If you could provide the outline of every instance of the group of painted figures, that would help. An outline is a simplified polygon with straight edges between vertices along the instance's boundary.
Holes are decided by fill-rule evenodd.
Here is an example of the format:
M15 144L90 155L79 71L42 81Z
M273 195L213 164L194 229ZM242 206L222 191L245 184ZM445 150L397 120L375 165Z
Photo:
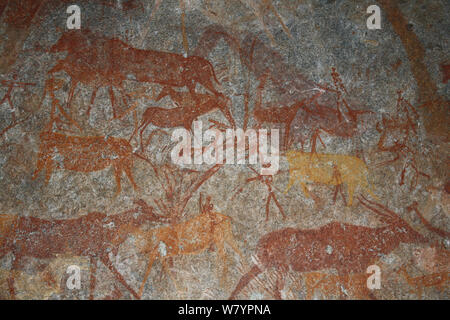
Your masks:
M147 157L146 151L154 136L167 134L167 129L183 127L191 131L193 120L219 110L228 124L211 120L211 125L221 130L236 127L231 99L217 89L220 85L212 63L202 56L222 38L240 57L242 64L258 81L257 93L252 113L249 109L249 93L244 93L243 129L247 129L252 119L253 127L278 126L284 130L282 152L289 164L289 180L286 192L298 181L306 197L311 197L318 206L322 200L307 185L326 185L334 187L334 202L339 192L345 204L352 207L355 198L363 207L377 216L383 225L375 228L335 222L313 229L286 228L268 233L258 241L252 262L229 295L236 299L257 276L266 271L275 270L277 275L273 297L281 299L286 275L291 271L304 273L309 299L316 289L329 290L342 282L350 292L359 280L354 298L375 298L376 294L365 286L367 267L377 263L381 255L388 255L402 243L429 243L429 239L417 231L396 213L380 203L370 180L369 168L360 156L317 153L317 140L322 143L321 132L337 137L352 138L361 132L361 118L374 116L374 111L354 109L346 89L336 69L332 68L332 86L320 85L291 74L280 63L276 53L255 37L241 43L226 33L210 29L205 32L194 55L186 57L179 54L134 48L120 40L101 36L86 29L65 32L47 52L67 54L47 72L44 91L37 110L43 107L46 96L50 102L50 119L40 134L40 146L35 170L32 179L38 179L45 172L45 184L49 183L55 169L88 173L112 167L117 185L116 196L121 193L121 177L124 172L136 192L139 187L133 176L134 161L138 159L146 162L162 182L166 200L152 199L155 205L150 207L144 200L136 200L135 209L113 214L92 212L75 219L54 220L7 214L0 215L0 258L12 253L13 260L8 285L11 298L16 295L15 276L26 258L51 259L63 254L90 258L90 298L95 295L97 260L101 261L130 294L139 300L142 296L154 262L160 261L164 270L172 277L169 266L171 259L179 255L198 254L213 247L217 250L217 267L222 266L221 281L228 274L226 248L231 247L245 265L246 260L232 234L232 218L215 211L211 198L202 199L202 194L197 192L201 185L217 172L223 165L215 165L203 171L175 168L169 164L156 165ZM375 126L379 136L377 151L391 153L394 158L379 165L405 161L400 176L401 186L409 177L411 190L417 187L419 177L429 181L430 176L420 170L415 158L414 136L418 134L419 113L398 91L395 115L383 117ZM82 126L71 116L77 87L81 84L92 90L86 116L95 108L96 94L100 88L107 87L114 119L120 119L132 112L135 125L130 139L106 136L85 136ZM116 256L119 248L133 234L138 251L149 258L140 290L133 289L111 261L110 254ZM427 287L447 288L448 271L435 272L419 277L412 277L403 269L407 282L420 292ZM255 175L245 182L260 181L267 187L268 194L265 205L267 222L272 199L284 218L286 213L276 195L273 177L260 175L250 166ZM172 108L150 106L143 113L139 123L136 101L140 99L156 102L168 97L175 104ZM444 239L449 238L449 233L432 226L419 211L417 203L412 203L406 210L416 213L423 226ZM161 88L158 95L147 96L146 89L129 92L124 84L128 81L134 81L142 85L156 84ZM9 88L0 103L7 103L14 109L11 97L14 87L25 87L33 84L12 79L1 83ZM200 214L185 220L187 202L198 193ZM264 91L269 86L283 101L273 105L263 106ZM63 105L57 96L66 82L57 76L64 73L71 78L66 101ZM295 122L308 129L310 152L304 152L305 131L291 130ZM3 133L33 116L29 115L20 121L14 117ZM189 176L188 187L180 193L180 181ZM132 148L132 138L139 142L139 148ZM77 130L78 134L68 134L67 127ZM338 274L326 274L323 270L332 270ZM288 95L295 103L285 102ZM145 131L150 128L151 132L145 139ZM344 193L344 185L347 189L348 202ZM358 189L361 195L353 196ZM234 194L242 192L243 186Z

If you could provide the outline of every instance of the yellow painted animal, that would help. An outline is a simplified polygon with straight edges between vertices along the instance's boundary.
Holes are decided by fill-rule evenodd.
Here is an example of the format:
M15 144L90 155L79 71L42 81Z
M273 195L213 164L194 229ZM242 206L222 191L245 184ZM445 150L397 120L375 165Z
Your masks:
M348 206L352 205L354 192L357 186L361 187L373 197L377 198L372 191L368 179L368 169L365 163L360 159L353 156L334 154L305 153L305 152L291 150L286 153L287 159L289 163L289 181L285 193L293 186L297 180L300 184L306 196L309 197L309 192L306 186L306 183L322 184L339 186L346 183L348 189L349 199Z
M177 256L188 255L194 255L202 253L213 245L215 245L218 251L217 259L218 266L223 265L223 272L221 282L227 273L227 263L225 253L225 242L243 259L243 256L234 239L231 228L231 218L227 216L213 211L213 207L208 197L207 204L203 206L202 213L191 219L184 222L137 233L138 240L137 247L140 252L145 254L149 254L149 260L143 281L138 295L142 296L148 276L149 276L154 261L159 259L176 286L178 285L171 275L167 267L167 259Z

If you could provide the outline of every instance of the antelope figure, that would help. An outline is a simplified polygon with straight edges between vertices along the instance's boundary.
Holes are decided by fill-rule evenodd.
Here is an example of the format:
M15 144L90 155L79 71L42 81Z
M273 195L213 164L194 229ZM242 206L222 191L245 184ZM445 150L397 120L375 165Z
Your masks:
M262 237L257 244L256 257L259 264L254 264L248 272L242 276L229 299L234 299L247 285L253 279L266 270L274 268L278 271L276 298L281 299L281 290L284 285L283 277L290 269L299 272L313 272L328 269L335 269L339 276L365 273L368 266L374 264L379 258L379 254L388 254L397 248L400 243L411 243L426 242L426 238L417 232L403 219L383 205L370 201L363 197L359 199L363 205L378 215L385 225L380 227L374 228L337 222L332 222L318 228L305 230L292 228L287 228L272 232Z
M193 95L188 92L178 92L170 88L164 88L157 99L158 100L162 98L168 94L178 107L172 108L149 107L145 110L142 117L142 121L138 129L140 133L141 148L144 152L143 134L148 125L152 124L157 127L162 128L169 128L182 127L189 131L191 130L193 121L202 115L217 109L221 111L233 127L235 123L229 108L228 110L229 99L222 95L216 96L209 94L200 94L194 93Z
M170 87L165 87L160 93L156 99L157 102L164 97L168 96L179 106L189 110L193 113L200 115L216 110L220 110L225 117L232 126L236 125L235 124L233 117L229 108L230 103L231 105L230 99L222 94L218 95L205 94L199 93L193 93L182 91L176 91Z
M121 138L97 136L86 137L82 136L70 136L63 134L45 130L40 135L41 139L36 170L33 175L32 180L36 179L40 171L45 168L46 172L45 181L48 185L53 169L58 168L81 172L90 172L102 170L110 166L113 167L117 185L116 196L121 192L121 176L123 171L125 172L135 190L138 188L133 178L132 171L134 153L131 146L127 140Z
M293 186L296 181L299 181L306 197L309 197L309 192L305 183L317 183L337 186L337 188L343 184L347 185L349 196L349 200L348 205L351 206L353 202L353 195L357 186L364 188L370 195L376 199L376 197L371 190L368 178L368 169L366 164L360 159L353 156L334 154L325 154L307 153L300 151L290 151L285 154L289 163L289 181L285 193Z
M142 297L146 282L151 271L152 265L158 258L170 276L167 264L167 259L180 255L199 254L214 245L218 248L217 264L223 263L223 272L222 281L227 272L227 263L225 253L225 242L243 259L242 254L235 242L231 228L231 218L213 211L213 206L210 201L209 196L205 204L201 206L201 214L185 222L142 232L138 235L144 240L142 245L138 245L142 253L149 254L149 259L143 281L138 295Z
M325 91L321 89L316 95L309 99L304 99L296 102L289 106L276 106L262 107L262 92L268 75L264 75L260 81L258 88L258 94L257 99L253 113L254 113L254 117L260 127L264 123L269 123L284 124L284 142L283 144L286 151L289 145L290 131L290 127L300 108L302 108L316 99Z
M62 220L49 220L32 217L24 217L6 214L0 215L0 259L9 253L13 253L12 271L8 283L11 297L15 298L14 277L15 272L21 268L23 259L29 257L40 259L54 259L60 254L88 257L91 263L90 296L92 300L96 282L95 274L98 259L112 272L115 277L134 297L138 298L137 294L128 284L112 263L108 255L110 251L116 256L120 245L124 242L130 232L136 231L138 227L146 223L164 220L145 207L140 204L141 208L147 210L139 210L135 209L109 216L104 213L92 212L78 218Z

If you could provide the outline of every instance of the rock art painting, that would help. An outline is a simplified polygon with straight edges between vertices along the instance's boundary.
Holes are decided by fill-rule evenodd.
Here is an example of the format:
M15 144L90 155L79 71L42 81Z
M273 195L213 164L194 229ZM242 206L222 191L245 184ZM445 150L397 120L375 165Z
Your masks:
M187 0L77 0L0 0L0 299L156 299L374 299L450 299L450 295L449 54L448 24L450 11L448 0L398 1L245 0L227 1ZM379 27L370 27L367 7L377 5L382 13ZM78 6L82 15L72 21L69 5Z

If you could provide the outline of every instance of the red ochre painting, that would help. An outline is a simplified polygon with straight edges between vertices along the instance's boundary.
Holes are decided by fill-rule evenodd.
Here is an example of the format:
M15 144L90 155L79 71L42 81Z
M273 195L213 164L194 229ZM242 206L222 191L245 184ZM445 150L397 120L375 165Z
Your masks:
M90 0L68 1L44 0L0 0L0 299L449 299L450 194L449 159L449 52L446 25L450 13L448 1L292 1L252 0L220 1L186 0ZM370 27L368 6L377 5L381 19L377 28ZM189 148L179 148L179 137L189 139ZM184 164L173 158L192 160ZM276 169L266 174L276 160ZM262 156L266 148L272 158Z

